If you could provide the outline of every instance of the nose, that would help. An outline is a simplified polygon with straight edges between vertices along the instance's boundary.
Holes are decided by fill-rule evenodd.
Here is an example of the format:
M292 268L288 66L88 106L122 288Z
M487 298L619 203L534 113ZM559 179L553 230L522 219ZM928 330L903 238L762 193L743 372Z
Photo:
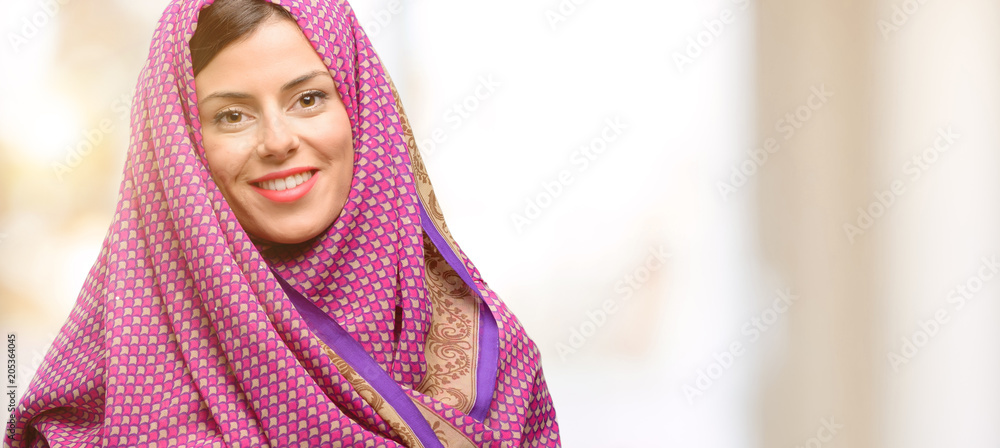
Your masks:
M299 139L297 134L291 129L287 120L282 114L271 114L270 117L266 118L260 130L261 134L260 142L258 146L258 152L261 158L269 158L282 160L292 155L299 145Z

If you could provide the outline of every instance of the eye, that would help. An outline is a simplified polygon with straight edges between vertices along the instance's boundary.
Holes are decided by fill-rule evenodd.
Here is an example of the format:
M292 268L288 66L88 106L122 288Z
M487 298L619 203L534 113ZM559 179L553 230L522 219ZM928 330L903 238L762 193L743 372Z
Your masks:
M229 111L225 113L224 118L226 122L230 124L234 124L240 122L242 118L242 113L237 111Z
M242 111L235 109L227 109L219 112L214 118L215 124L234 125L242 123L245 119L245 115Z
M303 94L299 97L298 102L298 106L305 108L312 108L318 106L327 96L324 92L318 91L311 91Z

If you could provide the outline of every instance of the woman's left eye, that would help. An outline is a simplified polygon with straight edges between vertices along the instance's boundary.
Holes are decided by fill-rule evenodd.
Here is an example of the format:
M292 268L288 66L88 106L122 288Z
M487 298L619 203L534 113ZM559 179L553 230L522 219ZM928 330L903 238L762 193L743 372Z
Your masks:
M326 98L326 94L318 91L314 91L303 94L298 101L299 105L306 108L310 108L316 106L322 99Z

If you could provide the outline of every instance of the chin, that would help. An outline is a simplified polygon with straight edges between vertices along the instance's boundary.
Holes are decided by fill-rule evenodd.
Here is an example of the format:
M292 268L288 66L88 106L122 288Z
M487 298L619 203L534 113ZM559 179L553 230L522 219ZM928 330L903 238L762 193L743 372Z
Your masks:
M259 239L276 244L290 245L299 244L310 240L323 233L326 227L322 228L308 227L310 228L300 228L288 229L286 226L284 231L279 231L276 229L246 229L253 237Z
M291 245L303 243L312 239L320 235L323 232L303 232L301 233L290 233L274 234L265 236L264 239L279 244Z
M265 241L273 244L288 245L295 245L307 242L323 234L334 224L338 215L320 216L298 216L298 214L291 214L262 222L252 222L244 226L244 230L256 239Z

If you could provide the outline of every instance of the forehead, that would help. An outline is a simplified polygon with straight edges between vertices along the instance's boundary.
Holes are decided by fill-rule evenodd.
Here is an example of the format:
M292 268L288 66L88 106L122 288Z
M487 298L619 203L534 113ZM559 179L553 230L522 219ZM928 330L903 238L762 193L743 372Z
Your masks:
M195 78L200 91L202 86L224 84L229 85L247 82L262 82L266 81L283 82L289 77L296 77L304 73L320 70L327 70L325 64L297 25L293 22L284 18L272 17L263 22L259 27L242 39L229 45L218 53Z

